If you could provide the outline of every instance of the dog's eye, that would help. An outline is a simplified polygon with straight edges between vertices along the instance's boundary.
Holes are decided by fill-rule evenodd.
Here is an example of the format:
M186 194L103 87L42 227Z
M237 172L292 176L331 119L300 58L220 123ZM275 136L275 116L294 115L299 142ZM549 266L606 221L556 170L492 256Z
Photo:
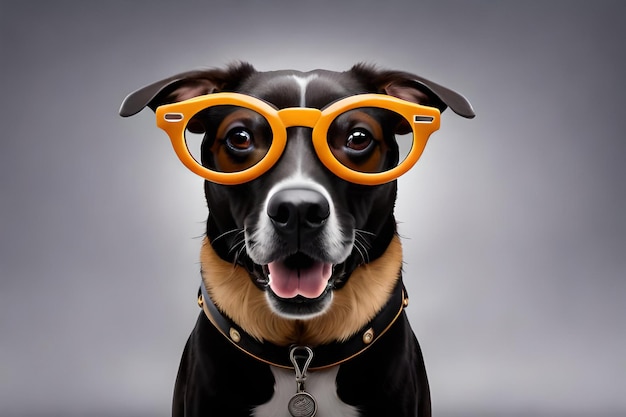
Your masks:
M251 132L244 128L239 127L233 129L228 132L224 140L225 144L232 150L236 152L249 150L254 147L253 137Z
M335 118L329 126L327 135L328 145L335 158L343 165L355 171L364 172L380 172L384 170L388 159L389 143L386 136L386 123L380 109L374 108L358 108L341 114Z
M351 150L359 152L368 150L370 147L374 146L374 140L372 136L369 132L364 129L356 129L351 132L348 135L345 146Z

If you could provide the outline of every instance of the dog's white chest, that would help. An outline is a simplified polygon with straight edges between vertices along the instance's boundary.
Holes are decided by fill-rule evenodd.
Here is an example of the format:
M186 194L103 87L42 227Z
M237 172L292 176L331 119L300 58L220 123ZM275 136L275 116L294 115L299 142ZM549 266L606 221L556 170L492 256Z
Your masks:
M339 398L336 391L336 377L338 372L339 366L335 366L327 370L311 372L308 373L306 381L306 391L312 395L317 401L318 407L318 411L315 417L358 417L359 413L356 407L351 406L342 402ZM274 367L270 367L275 379L274 394L270 401L262 405L255 408L253 412L253 417L291 417L287 407L288 402L296 392L296 383L293 371Z

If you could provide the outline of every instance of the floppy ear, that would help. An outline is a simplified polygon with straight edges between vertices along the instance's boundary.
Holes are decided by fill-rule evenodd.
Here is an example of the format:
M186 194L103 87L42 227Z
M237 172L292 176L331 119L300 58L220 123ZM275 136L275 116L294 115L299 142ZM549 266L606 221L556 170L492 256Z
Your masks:
M370 66L362 64L357 64L349 71L353 73L373 91L386 94L416 103L437 108L442 112L448 107L460 116L467 118L474 118L475 114L471 105L467 99L460 94L438 84L419 76L405 72L395 71L380 71Z
M256 71L250 64L242 63L231 66L226 69L215 69L184 72L146 86L128 95L122 103L119 112L120 116L127 117L134 115L147 106L154 110L161 105L181 101L202 95L227 90L231 90L242 81Z

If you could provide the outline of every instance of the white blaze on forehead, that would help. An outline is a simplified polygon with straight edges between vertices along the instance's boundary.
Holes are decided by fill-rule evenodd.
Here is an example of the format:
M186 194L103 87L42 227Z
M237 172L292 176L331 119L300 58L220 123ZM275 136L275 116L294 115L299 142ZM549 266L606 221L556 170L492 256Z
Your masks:
M300 104L299 102L300 107L306 107L306 90L309 82L319 77L317 74L312 74L308 76L304 77L296 75L290 76L295 80L298 85L300 89Z
M300 107L306 107L306 93L309 83L320 76L317 74L312 74L304 76L294 74L292 75L287 75L280 78L279 79L278 87L284 81L294 81L297 86L297 91L299 98L299 102L297 105ZM298 175L302 175L302 167L303 159L307 158L307 153L303 150L296 153L300 156L292 164L293 174ZM304 144L298 144L298 146L304 146Z

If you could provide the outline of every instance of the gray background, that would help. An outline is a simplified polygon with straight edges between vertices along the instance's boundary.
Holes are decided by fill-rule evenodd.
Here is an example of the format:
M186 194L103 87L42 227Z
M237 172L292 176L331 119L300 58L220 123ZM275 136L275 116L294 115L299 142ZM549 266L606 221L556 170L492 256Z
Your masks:
M122 99L130 91L180 71L247 60L261 70L287 68L344 70L359 61L415 72L465 94L472 102L479 116L471 122L446 112L420 163L399 182L398 218L405 244L406 278L411 297L409 314L426 356L436 416L626 416L626 218L625 60L626 3L619 1L260 1L128 2L1 1L0 6L1 113L0 172L0 416L167 416L181 350L199 312L194 299L199 281L197 260L206 212L201 181L179 164L164 133L156 129L151 111L126 120L115 115Z

